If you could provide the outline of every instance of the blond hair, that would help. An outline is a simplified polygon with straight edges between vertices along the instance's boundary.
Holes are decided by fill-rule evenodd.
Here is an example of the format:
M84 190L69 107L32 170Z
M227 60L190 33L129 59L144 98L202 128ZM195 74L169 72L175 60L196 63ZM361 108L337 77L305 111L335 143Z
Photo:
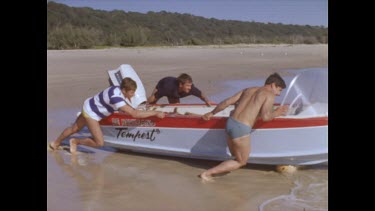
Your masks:
M128 77L126 77L123 79L122 80L120 87L121 89L125 89L125 91L134 90L134 92L137 88L137 85L135 81L132 79Z

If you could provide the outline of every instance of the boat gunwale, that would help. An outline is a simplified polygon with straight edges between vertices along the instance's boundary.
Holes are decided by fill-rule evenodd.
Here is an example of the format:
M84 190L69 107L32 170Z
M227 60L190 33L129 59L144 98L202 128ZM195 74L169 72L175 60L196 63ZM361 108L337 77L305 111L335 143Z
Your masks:
M166 114L165 118L161 119L155 117L141 118L134 118L124 113L114 113L100 121L100 125L105 126L128 126L145 127L149 127L149 125L136 124L128 125L123 122L122 124L123 120L128 121L133 121L138 120L139 122L148 121L152 122L154 127L190 128L213 129L224 129L225 127L227 117L212 117L210 120L206 121L201 118L201 116L193 115L170 114ZM328 116L319 116L321 117L298 118L285 118L279 117L272 120L266 122L259 118L255 123L252 128L255 129L269 129L276 128L274 129L286 128L284 129L291 128L311 127L322 126L328 126ZM116 124L112 122L118 122ZM112 120L117 119L116 121Z

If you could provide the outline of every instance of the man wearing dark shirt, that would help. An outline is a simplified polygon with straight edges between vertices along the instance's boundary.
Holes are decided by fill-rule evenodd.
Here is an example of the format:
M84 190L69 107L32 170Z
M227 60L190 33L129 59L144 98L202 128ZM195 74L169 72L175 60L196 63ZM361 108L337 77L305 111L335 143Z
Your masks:
M198 97L208 105L206 106L211 106L211 104L205 95L197 88L193 85L191 76L187 74L183 73L178 78L172 77L165 77L159 81L151 95L146 101L150 104L155 104L160 98L165 96L168 98L168 102L172 104L179 103L181 98L191 95Z

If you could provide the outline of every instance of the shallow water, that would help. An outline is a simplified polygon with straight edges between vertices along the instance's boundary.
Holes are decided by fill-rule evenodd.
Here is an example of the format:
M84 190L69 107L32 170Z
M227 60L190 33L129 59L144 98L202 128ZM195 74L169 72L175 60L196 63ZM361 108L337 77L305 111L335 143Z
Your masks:
M118 150L110 147L94 148L79 146L80 155L72 156L65 150L55 151L56 152L47 151L47 210L54 210L195 210L262 210L266 211L281 210L328 210L328 164L324 164L302 167L293 174L282 174L275 171L275 166L249 164L245 167L217 178L214 183L202 183L197 174L219 163L214 161L199 160L150 155ZM71 108L48 110L47 116L48 128L48 141L52 140L67 126L73 122L79 109ZM244 80L218 82L218 86L225 86L228 91L208 97L214 101L218 102L246 87L256 85L262 86L265 79L252 81ZM202 103L194 98L186 98L182 103ZM85 136L90 135L85 127L77 136ZM288 84L292 77L284 77ZM68 143L66 139L63 143L68 150ZM275 102L282 101L282 96Z
M328 210L328 183L327 166L322 165L309 169L300 169L291 176L278 173L273 166L261 165L248 165L244 168L218 178L212 183L203 183L196 176L204 170L217 164L217 162L200 160L147 155L129 152L104 149L94 149L83 147L85 152L73 157L63 150L56 152L48 152L48 175L47 180L48 210L233 210Z
M227 175L217 179L214 183L202 183L197 175L205 169L217 164L217 162L198 160L192 160L158 156L152 156L127 152L109 152L99 149L92 153L80 154L73 158L64 151L54 152L49 152L48 167L48 210L231 210L235 204L235 210L256 210L261 202L279 195L287 194L292 182L273 170L270 166L251 165Z
M283 195L278 196L265 201L260 205L259 210L269 210L267 211L278 210L328 210L328 165L324 164L320 164L315 166L305 167L305 169L301 169L293 174L291 175L284 175L293 182L293 186L294 185L289 194Z

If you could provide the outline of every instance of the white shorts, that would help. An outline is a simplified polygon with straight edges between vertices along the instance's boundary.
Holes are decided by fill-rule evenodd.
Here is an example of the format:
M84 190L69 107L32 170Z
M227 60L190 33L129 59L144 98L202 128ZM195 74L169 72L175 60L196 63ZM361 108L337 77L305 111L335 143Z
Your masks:
M90 117L92 119L97 120L95 121L100 121L102 118L98 116L95 112L92 111L89 103L90 98L89 98L87 99L86 99L83 105L82 110L82 114L85 118Z

